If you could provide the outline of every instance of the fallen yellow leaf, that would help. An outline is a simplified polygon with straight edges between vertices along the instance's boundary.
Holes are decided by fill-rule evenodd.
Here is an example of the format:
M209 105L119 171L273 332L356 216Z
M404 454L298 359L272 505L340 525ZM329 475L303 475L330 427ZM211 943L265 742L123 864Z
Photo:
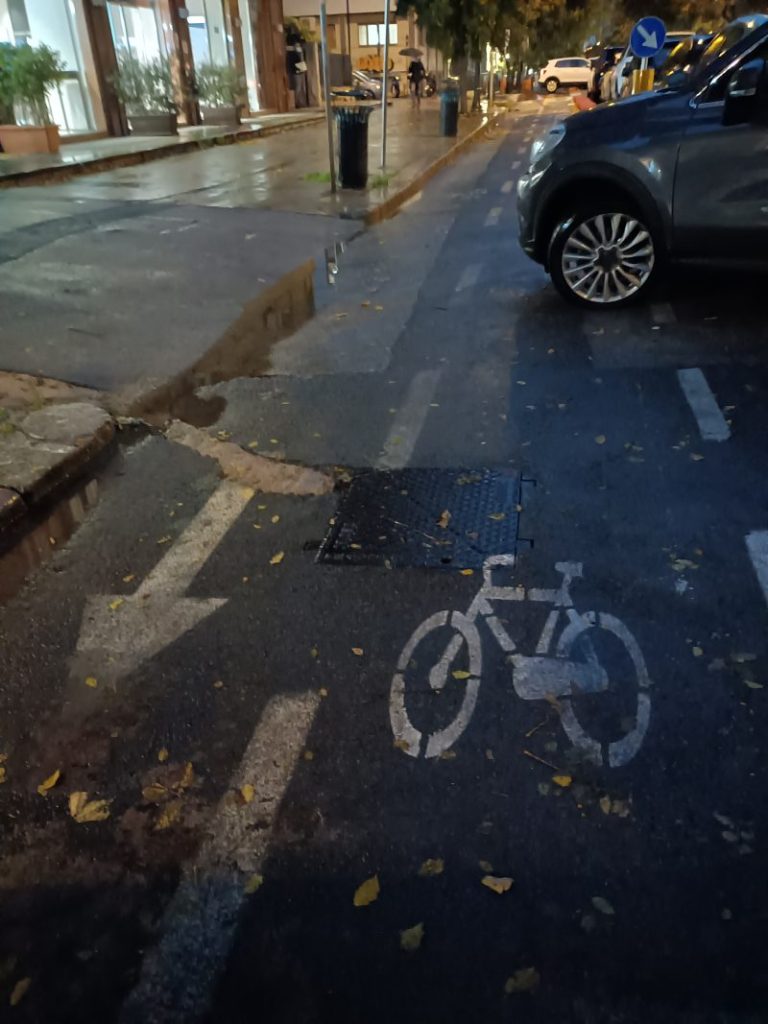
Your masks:
M98 686L98 682L96 678L92 676L87 676L84 681L86 686L90 688L95 688Z
M270 560L270 565L274 565L273 566L281 564L284 559L285 555L284 551L280 551L273 556Z
M257 439L253 441L249 442L247 446L250 449L256 449L259 447L259 443Z
M312 761L314 758L314 752L310 750L305 750L303 753L304 760L308 761Z
M276 514L271 517L271 521L274 525L275 524L279 523L280 519L280 516Z
M599 801L599 805L602 812L607 815L611 812L611 798L605 794Z
M594 437L595 442L599 445L604 445L606 442L606 436L601 434Z
M540 976L538 971L534 967L520 968L511 976L506 981L504 988L505 994L515 994L535 991L538 987L540 983Z
M375 305L374 310L379 312L384 310L384 306L382 305Z
M600 912L607 916L613 916L615 913L613 906L608 900L601 896L594 896L591 900L593 906Z
M460 680L465 680L470 678L470 673L465 670L455 670L451 672L453 679Z
M418 872L420 877L432 877L442 874L444 867L444 862L442 858L429 858L423 862Z
M158 761L162 763L168 760L169 755L169 751L165 748L161 748L158 752L157 757Z
M42 796L46 795L48 791L54 787L60 779L61 773L59 769L56 769L53 773L46 778L37 788L37 792Z
M397 749L404 751L409 752L410 746L407 740L403 739L398 739L393 742L393 746Z
M705 458L702 454L696 453L692 453L691 452L690 457L692 461L701 461Z
M31 984L31 978L27 977L21 979L15 984L10 996L9 1002L12 1007L14 1007L18 1005L26 994Z
M572 776L565 774L556 774L551 778L554 783L562 788L566 788L570 787L573 781Z
M400 932L400 944L402 950L409 951L415 951L420 947L424 934L424 926L421 922L416 925Z
M118 597L111 601L108 606L111 611L117 611L124 602L124 598Z
M162 809L153 827L153 831L161 831L167 829L178 821L182 807L182 801L179 799L174 799L165 805Z
M224 683L222 680L218 680L213 683L213 687L217 689L221 689L224 687Z
M488 874L481 879L481 884L498 894L503 894L510 890L513 884L513 879L509 877L499 877Z
M462 576L469 576L473 575L474 571L473 569L464 569L459 571Z
M156 803L163 801L171 794L168 788L159 782L154 782L142 788L142 796L146 801Z
M128 583L132 582L135 578L135 574L133 573L129 573L122 577L123 582Z
M478 863L480 868L487 874L493 874L493 866L489 861L485 860L480 860Z
M441 514L437 522L437 526L443 529L447 528L451 520L451 514L449 510L444 510Z
M704 653L703 649L699 646L692 646L692 653L694 657L701 657Z
M243 890L245 894L253 894L260 888L264 881L263 875L256 873L251 875L249 879L246 882Z
M194 772L192 762L186 762L182 778L174 788L181 790L189 787L194 780Z
M0 784L5 783L7 780L6 768L5 765L0 765Z
M377 899L380 892L380 887L378 875L374 875L362 883L357 889L354 894L353 903L355 907L361 907L366 906L373 902Z
M318 692L320 696L324 698L328 696L328 692L327 688L323 687L321 687Z
M506 518L506 513L500 512L489 514L488 518L495 521L500 521Z
M240 793L244 801L248 804L252 802L254 798L255 792L253 785L249 783L245 783L240 789Z
M72 818L79 823L88 823L106 820L110 815L109 805L111 801L102 799L88 801L88 792L78 791L70 794L69 799L69 811Z
M744 680L746 686L751 689L756 690L764 688L763 684L759 683L754 680L749 679Z
M358 657L362 657L364 654L364 649L357 647L351 648L352 653Z

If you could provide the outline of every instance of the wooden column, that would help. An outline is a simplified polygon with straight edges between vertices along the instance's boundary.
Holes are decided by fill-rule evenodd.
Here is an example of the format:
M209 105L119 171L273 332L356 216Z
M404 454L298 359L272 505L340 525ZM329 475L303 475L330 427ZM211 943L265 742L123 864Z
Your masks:
M224 10L227 32L231 36L233 51L231 56L239 78L245 83L246 73L243 38L242 36L238 0L224 0ZM249 110L247 89L244 84L240 99L245 111Z
M168 0L168 10L173 37L173 43L171 60L179 93L177 100L186 120L187 125L198 125L202 123L196 96L193 89L194 79L194 68L189 28L184 0ZM184 10L184 17L180 12Z
M260 103L261 107L279 112L289 111L288 85L286 69L286 48L283 27L283 11L282 0L249 0L257 55Z
M91 0L83 0L83 10L90 40L92 53L107 130L111 136L125 136L129 134L127 118L124 109L117 96L112 80L116 75L118 66L105 3L95 3Z

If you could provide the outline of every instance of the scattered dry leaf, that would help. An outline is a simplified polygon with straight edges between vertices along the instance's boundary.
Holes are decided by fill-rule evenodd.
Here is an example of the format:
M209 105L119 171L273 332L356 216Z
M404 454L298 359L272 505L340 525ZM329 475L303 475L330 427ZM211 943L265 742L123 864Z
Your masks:
M705 458L702 454L696 453L691 453L690 456L691 460L696 461L701 461Z
M114 599L110 602L108 606L111 611L117 611L124 602L124 598L119 597Z
M56 769L53 773L46 778L37 788L37 792L42 796L46 795L48 791L54 787L60 779L61 773L59 769Z
M0 765L0 784L7 782L7 773L5 765Z
M11 1006L14 1007L19 1004L26 994L31 984L31 978L25 977L16 982L11 993L9 1001Z
M506 513L499 512L489 514L488 518L494 521L503 521L506 517Z
M314 752L310 750L305 750L303 753L303 757L305 761L310 761L314 760Z
M285 555L284 551L281 551L272 556L270 560L270 565L274 565L273 566L281 564L284 559Z
M510 890L513 884L513 879L509 877L499 877L488 874L481 879L481 884L498 894L503 894Z
M424 926L421 922L416 925L400 932L400 944L402 950L409 951L415 951L420 947L424 934Z
M255 792L253 785L249 783L245 783L240 789L240 794L247 805L252 802L254 798Z
M169 752L166 748L162 748L158 751L157 758L159 762L164 763L169 758Z
M253 873L246 882L243 889L244 893L249 895L255 893L262 885L264 881L263 875L257 873Z
M474 570L472 569L464 569L459 571L462 576L470 576L474 574Z
M145 801L153 803L158 803L166 799L170 794L169 789L160 782L153 782L142 788L142 796Z
M354 655L361 658L364 654L364 649L359 647L354 647L350 649Z
M470 678L470 673L465 670L455 670L451 672L453 679L460 680L465 680Z
M615 912L611 903L605 898L601 896L595 896L590 900L595 909L607 916L613 916Z
M552 781L558 786L562 788L567 788L571 786L573 781L572 776L565 774L557 774L552 777Z
M324 698L328 696L328 692L327 688L323 687L321 687L318 692L320 696Z
M506 981L504 988L506 994L515 994L534 991L539 987L540 981L540 975L536 968L532 967L520 968L511 976Z
M408 752L410 748L408 741L404 739L399 739L394 741L393 746L397 749Z
M763 684L751 679L747 679L743 681L747 687L754 690L758 690L764 688Z
M101 799L88 801L88 792L78 791L70 794L69 799L69 811L72 818L79 823L88 823L106 820L110 815L109 805L111 801Z
M361 907L366 906L373 902L377 899L380 892L380 887L378 875L374 875L362 883L357 889L354 894L353 903L355 907Z
M694 657L701 657L704 653L703 649L699 646L692 646L692 653Z
M280 522L280 516L276 514L271 517L271 521L274 525Z
M445 510L441 513L436 525L440 528L445 529L447 528L451 520L451 514L449 510Z
M122 581L125 583L131 583L135 578L135 573L129 573L122 577Z
M175 799L168 802L161 810L157 818L153 827L153 831L161 831L167 829L177 822L180 816L183 802L179 799Z
M442 858L429 858L423 862L419 870L419 875L422 877L430 877L442 874L444 867L444 862Z
M478 864L481 870L487 874L493 874L493 865L489 861L485 860L479 860Z
M606 442L606 435L600 434L594 437L595 442L599 445L604 445Z
M213 687L217 689L221 689L224 687L224 683L222 680L218 680L213 683Z
M92 676L87 676L84 681L86 686L90 688L95 688L98 686L98 682L96 678Z

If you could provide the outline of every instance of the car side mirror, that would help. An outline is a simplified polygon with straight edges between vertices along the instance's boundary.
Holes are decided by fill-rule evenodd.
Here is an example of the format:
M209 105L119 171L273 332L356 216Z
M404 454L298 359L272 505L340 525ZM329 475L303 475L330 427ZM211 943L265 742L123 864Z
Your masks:
M768 113L768 90L766 86L766 71L768 66L765 60L755 59L744 64L736 70L727 86L723 118L723 125L732 125L748 123L765 118Z

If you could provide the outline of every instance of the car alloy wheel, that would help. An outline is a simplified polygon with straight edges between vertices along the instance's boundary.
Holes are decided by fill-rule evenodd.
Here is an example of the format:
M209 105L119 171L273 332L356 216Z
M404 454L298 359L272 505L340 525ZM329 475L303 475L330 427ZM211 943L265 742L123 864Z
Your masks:
M565 239L560 256L560 268L565 285L576 298L591 305L605 305L627 302L637 295L648 283L652 277L656 261L654 241L648 229L635 217L628 213L600 213L576 223Z
M546 81L545 86L547 92L551 94L556 93L559 87L559 81L555 78L551 78Z

